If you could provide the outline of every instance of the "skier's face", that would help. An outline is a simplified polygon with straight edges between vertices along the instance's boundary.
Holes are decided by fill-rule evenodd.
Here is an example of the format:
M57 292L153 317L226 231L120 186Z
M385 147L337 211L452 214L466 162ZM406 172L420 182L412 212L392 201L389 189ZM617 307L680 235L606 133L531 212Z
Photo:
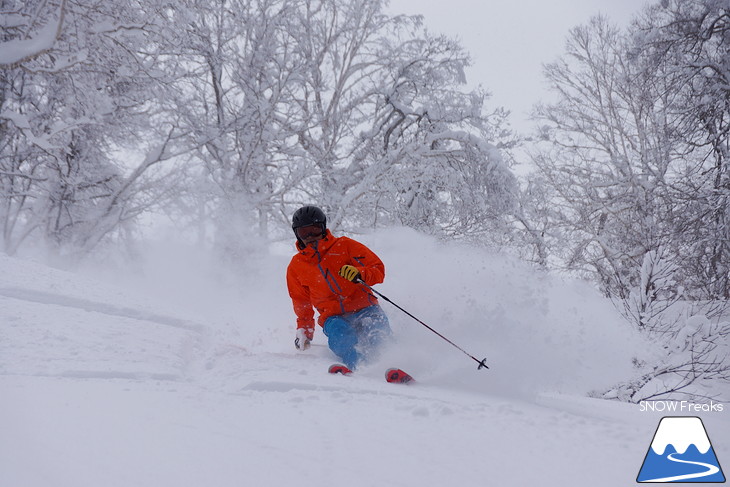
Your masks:
M302 242L307 246L311 245L323 238L323 230L321 225L316 224L298 228L296 231L297 235Z

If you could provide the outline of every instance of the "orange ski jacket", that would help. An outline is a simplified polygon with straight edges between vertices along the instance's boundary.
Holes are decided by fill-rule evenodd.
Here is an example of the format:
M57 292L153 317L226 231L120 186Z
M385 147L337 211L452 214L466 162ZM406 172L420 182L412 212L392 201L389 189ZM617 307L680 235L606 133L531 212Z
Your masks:
M287 285L297 319L297 328L314 328L314 308L319 312L318 322L321 327L330 316L354 312L377 303L377 299L362 285L354 283L338 275L338 272L343 265L349 264L357 268L363 281L371 286L383 282L385 275L385 267L377 255L364 245L347 237L334 237L328 229L325 237L317 242L317 247L302 247L301 243L297 242L298 253L293 257L287 269Z

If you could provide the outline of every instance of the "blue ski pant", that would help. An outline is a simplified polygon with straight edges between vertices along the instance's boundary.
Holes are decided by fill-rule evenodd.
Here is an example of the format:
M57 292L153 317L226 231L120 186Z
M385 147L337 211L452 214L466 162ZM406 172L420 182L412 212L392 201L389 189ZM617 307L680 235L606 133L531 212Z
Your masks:
M328 339L329 348L341 359L347 367L354 370L358 364L373 359L384 340L392 334L387 316L379 305L373 305L355 312L332 316L325 321L323 330Z

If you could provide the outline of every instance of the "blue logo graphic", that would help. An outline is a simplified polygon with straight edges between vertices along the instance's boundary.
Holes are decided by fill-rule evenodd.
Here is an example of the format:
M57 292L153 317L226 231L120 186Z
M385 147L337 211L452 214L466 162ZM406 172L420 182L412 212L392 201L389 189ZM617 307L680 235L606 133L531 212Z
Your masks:
M703 423L699 417L664 417L660 422L637 478L637 482L667 483L672 482L722 483L726 480L708 436Z

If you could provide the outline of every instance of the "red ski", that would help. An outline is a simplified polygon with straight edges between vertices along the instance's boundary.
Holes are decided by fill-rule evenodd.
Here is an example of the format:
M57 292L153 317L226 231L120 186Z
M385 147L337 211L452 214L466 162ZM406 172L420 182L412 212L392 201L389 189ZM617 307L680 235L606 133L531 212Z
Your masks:
M348 375L352 374L352 370L347 367L347 366L340 364L334 364L329 367L328 372L331 374L336 374L338 373L344 375Z
M401 369L397 368L391 368L386 371L385 376L387 382L392 383L398 383L407 384L415 381L412 376ZM352 375L353 371L343 364L334 364L329 367L328 372L331 374L341 374L347 376Z
M407 384L415 381L412 376L400 369L396 368L391 368L386 371L385 376L387 382L392 383L400 383Z

